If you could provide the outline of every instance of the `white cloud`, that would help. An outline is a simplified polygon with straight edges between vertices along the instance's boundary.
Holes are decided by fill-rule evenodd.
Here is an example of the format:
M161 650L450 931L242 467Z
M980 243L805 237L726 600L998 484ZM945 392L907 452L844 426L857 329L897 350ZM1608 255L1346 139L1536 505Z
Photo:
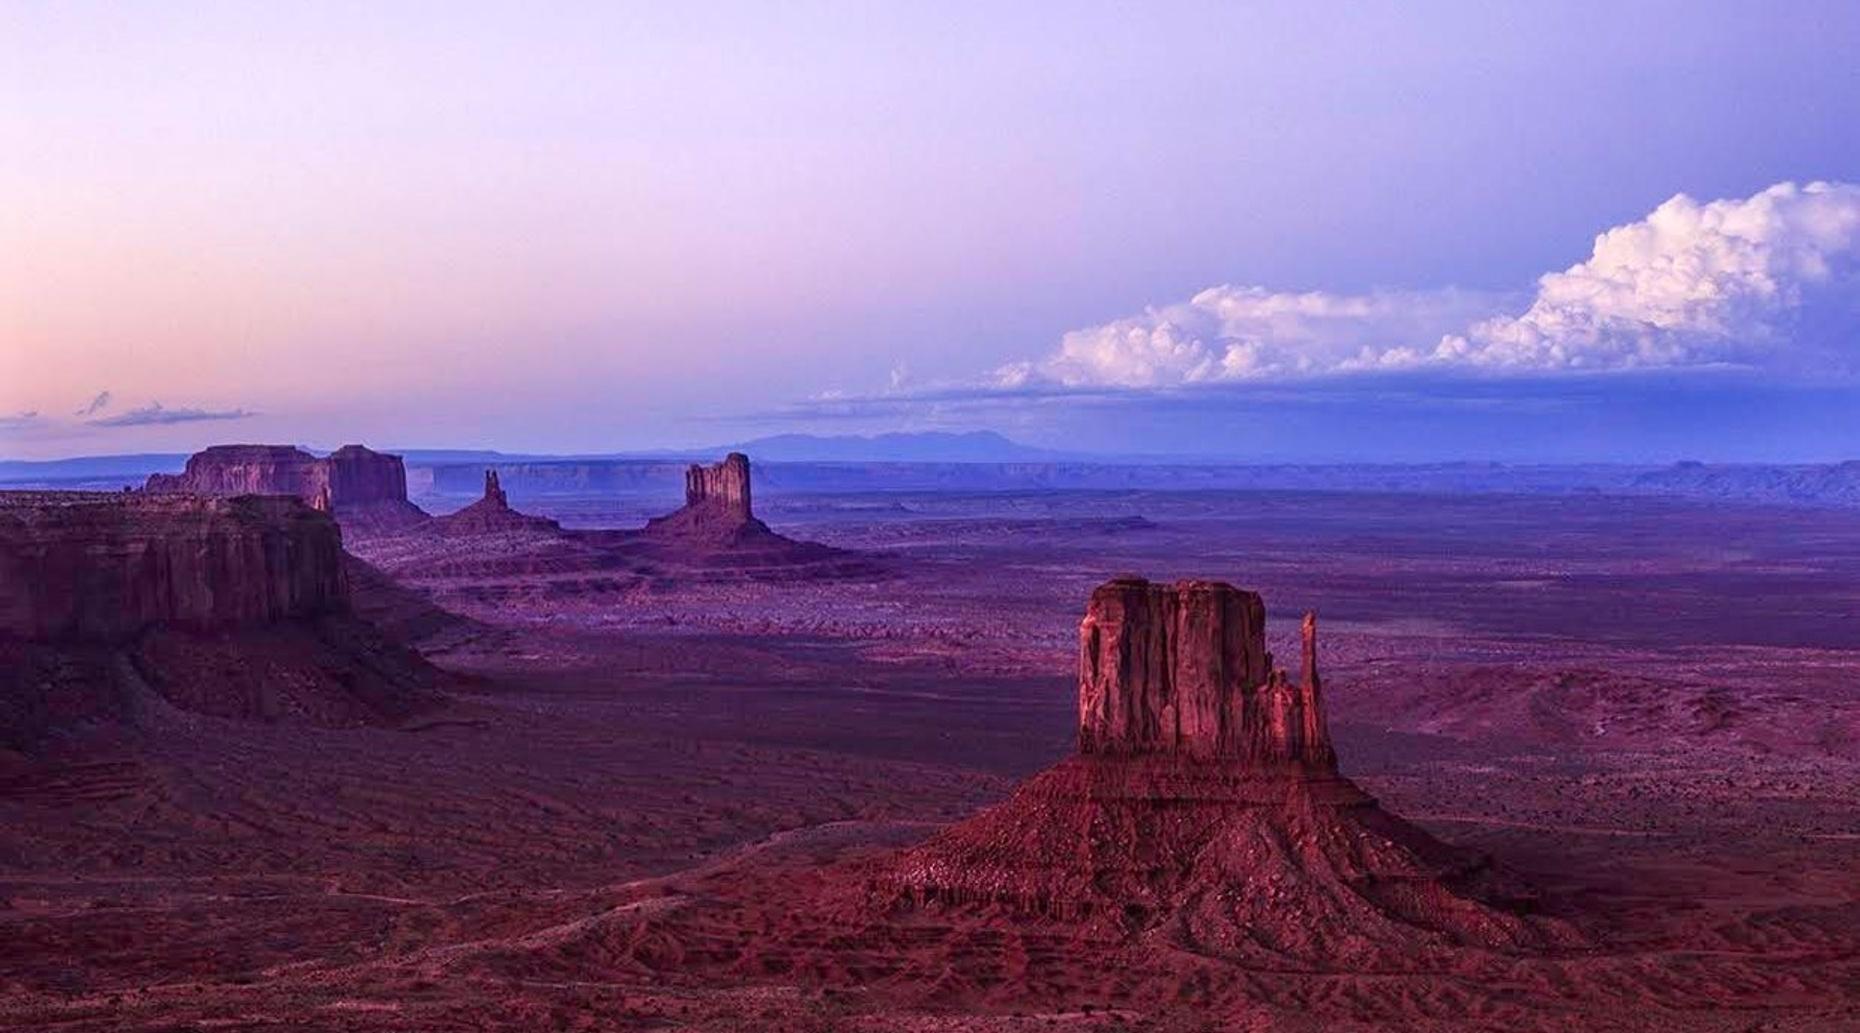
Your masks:
M1586 262L1543 276L1522 315L1504 315L1505 297L1450 289L1367 293L1279 292L1256 286L1218 286L1182 302L1064 335L1058 348L1042 360L1005 365L991 377L996 387L1160 387L1392 369L1476 369L1545 372L1743 365L1776 370L1853 371L1860 355L1860 185L1783 183L1745 199L1699 203L1681 194L1661 205L1645 219L1603 232Z
M1683 367L1727 363L1769 368L1847 371L1860 351L1860 307L1855 304L1860 278L1860 185L1782 183L1746 199L1700 203L1680 194L1642 220L1601 233L1587 262L1540 278L1535 302L1521 316L1493 318L1473 325L1463 336L1444 339L1436 352L1440 360L1537 370Z

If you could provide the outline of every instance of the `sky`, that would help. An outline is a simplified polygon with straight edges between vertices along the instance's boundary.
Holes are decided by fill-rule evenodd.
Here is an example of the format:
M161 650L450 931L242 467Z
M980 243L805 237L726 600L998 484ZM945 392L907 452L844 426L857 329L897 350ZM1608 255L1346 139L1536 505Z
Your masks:
M1855 3L943 4L0 3L0 459L190 449L226 440L588 453L711 444L771 433L994 429L1045 447L1284 460L1828 460L1860 456L1860 12Z

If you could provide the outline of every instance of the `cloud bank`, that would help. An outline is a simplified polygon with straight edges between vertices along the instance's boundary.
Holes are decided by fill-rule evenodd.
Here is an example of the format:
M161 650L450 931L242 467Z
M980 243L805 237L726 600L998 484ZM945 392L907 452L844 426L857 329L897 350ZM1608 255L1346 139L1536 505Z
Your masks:
M232 420L247 418L256 414L246 409L212 410L185 407L168 409L158 401L114 416L94 419L87 421L92 426L112 428L166 425L196 422Z
M1776 184L1750 197L1701 203L1682 194L1663 203L1645 218L1601 233L1586 261L1540 277L1533 292L1510 297L1449 289L1348 294L1276 291L1258 286L1214 286L1185 301L1068 334L1045 358L1007 364L987 379L994 389L1160 388L1379 371L1473 371L1527 374L1738 367L1789 374L1860 374L1860 184Z

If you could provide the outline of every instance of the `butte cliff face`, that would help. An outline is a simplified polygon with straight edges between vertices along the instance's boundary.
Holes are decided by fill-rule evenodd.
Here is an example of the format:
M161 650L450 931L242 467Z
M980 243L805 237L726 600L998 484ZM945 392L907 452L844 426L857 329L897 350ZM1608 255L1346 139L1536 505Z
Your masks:
M1305 618L1304 674L1295 685L1275 666L1265 644L1265 607L1259 595L1216 582L1184 581L1168 587L1132 577L1111 580L1093 593L1080 629L1079 748L1082 754L1129 755L1159 754L1225 760L1253 769L1288 767L1316 773L1334 773L1336 761L1324 723L1316 665L1315 616Z
M419 525L427 515L407 501L406 474L402 457L376 452L360 445L347 445L321 458L289 445L224 445L211 447L190 457L181 475L152 474L144 487L148 493L219 495L265 494L290 495L333 514L351 534L390 533Z
M0 739L17 742L57 730L59 713L102 719L121 718L158 700L173 708L230 717L336 724L378 723L397 719L437 699L441 675L416 654L388 640L354 615L340 531L330 517L291 497L42 492L0 494Z
M1200 954L1259 960L1290 957L1333 964L1392 957L1405 950L1471 944L1508 949L1553 935L1494 902L1510 891L1479 856L1450 847L1386 811L1337 770L1317 674L1317 621L1308 614L1302 625L1304 671L1296 685L1274 666L1265 646L1265 610L1259 596L1216 582L1186 581L1167 586L1121 577L1095 590L1080 628L1078 753L1025 783L1010 799L904 853L877 883L905 909L967 919L1018 916L1090 925L1102 935L1187 939Z
M721 463L710 466L694 463L686 471L686 506L692 508L705 508L716 512L720 519L744 523L754 519L751 501L751 482L748 457L741 453L729 453Z
M119 494L45 493L10 495L0 502L0 631L20 638L44 640L123 641L158 623L205 632L343 612L349 604L340 535L333 521L292 499L276 496L209 497L181 496L126 498Z

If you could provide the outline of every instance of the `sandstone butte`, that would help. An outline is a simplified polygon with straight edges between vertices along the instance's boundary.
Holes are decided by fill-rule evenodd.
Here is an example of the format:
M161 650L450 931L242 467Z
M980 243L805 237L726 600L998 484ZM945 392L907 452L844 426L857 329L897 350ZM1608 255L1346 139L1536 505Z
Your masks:
M1122 576L1095 589L1080 626L1077 752L1023 784L1008 800L904 852L874 881L879 893L907 911L959 916L1018 915L1094 925L1105 935L1192 935L1200 950L1220 956L1298 957L1336 963L1391 951L1469 944L1506 949L1564 939L1568 930L1526 916L1518 887L1479 855L1453 848L1384 810L1341 773L1325 720L1314 614L1302 620L1303 671L1294 683L1266 650L1265 608L1259 595L1214 581L1182 581L1169 586Z
M355 614L340 530L330 516L288 496L217 496L132 493L0 492L0 697L7 700L0 738L16 745L53 732L61 717L108 720L152 712L147 704L159 697L172 707L229 717L345 724L392 722L438 700L443 678L437 670Z
M321 459L293 445L214 445L190 457L182 474L153 474L143 488L150 494L195 494L208 495L279 494L295 496L310 506L330 511L349 532L367 534L399 531L421 524L428 516L407 499L406 474L402 457L373 451L361 445L345 445Z
M444 535L474 535L516 533L556 533L562 529L555 520L520 513L511 507L496 470L486 469L484 476L484 492L479 500L451 514L433 519L433 528Z
M650 520L644 532L649 538L682 539L705 543L749 543L762 538L779 538L753 512L751 496L751 476L749 458L741 453L730 453L721 462L711 465L693 464L686 471L686 505L673 513Z

